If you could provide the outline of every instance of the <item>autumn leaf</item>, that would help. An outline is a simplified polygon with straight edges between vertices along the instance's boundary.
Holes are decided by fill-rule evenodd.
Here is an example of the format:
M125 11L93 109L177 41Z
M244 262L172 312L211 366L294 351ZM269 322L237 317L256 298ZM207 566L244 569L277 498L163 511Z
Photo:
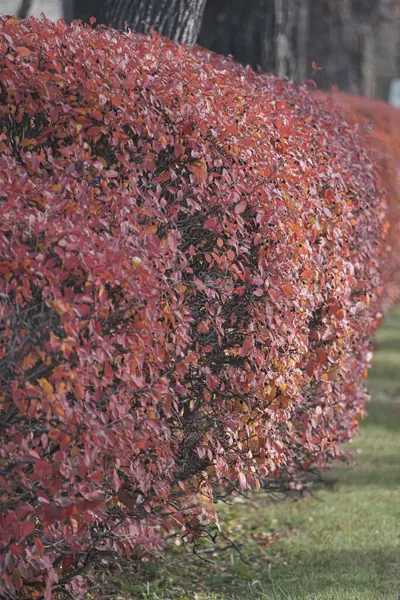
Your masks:
M48 380L44 378L40 378L38 381L40 386L45 392L49 393L53 393L54 391L54 389L52 385Z
M29 48L21 46L17 46L15 49L17 53L21 56L25 58L30 56L32 53L32 52Z
M195 178L195 183L198 184L205 184L207 181L208 172L207 171L207 165L205 161L204 160L200 160L190 165L190 170L193 174Z
M246 210L247 206L247 202L246 200L242 200L236 204L234 210L235 213L237 214L241 214Z

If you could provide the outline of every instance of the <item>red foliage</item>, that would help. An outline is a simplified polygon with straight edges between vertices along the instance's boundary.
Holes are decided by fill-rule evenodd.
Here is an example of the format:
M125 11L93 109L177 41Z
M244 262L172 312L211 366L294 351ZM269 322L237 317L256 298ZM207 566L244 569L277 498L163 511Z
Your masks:
M390 224L390 228L388 237L392 252L400 252L400 111L384 102L379 100L337 93L332 98L345 109L346 118L357 125L364 132L364 146L369 148L373 161L377 165L388 201L388 220ZM386 300L390 303L399 298L400 282L400 266L397 260L387 262L387 270L384 274Z
M87 565L121 554L158 551L166 530L195 527L199 517L211 518L215 482L257 489L259 477L284 477L295 485L299 474L311 465L322 466L338 453L338 443L354 433L367 396L362 382L369 360L369 339L377 323L386 258L386 196L369 152L362 147L363 134L344 122L342 114L306 91L272 77L257 75L227 59L158 38L42 22L0 18L0 201L3 209L0 227L0 334L1 484L0 541L2 545L0 592L10 598L52 596L52 591L66 586L76 594L84 589Z

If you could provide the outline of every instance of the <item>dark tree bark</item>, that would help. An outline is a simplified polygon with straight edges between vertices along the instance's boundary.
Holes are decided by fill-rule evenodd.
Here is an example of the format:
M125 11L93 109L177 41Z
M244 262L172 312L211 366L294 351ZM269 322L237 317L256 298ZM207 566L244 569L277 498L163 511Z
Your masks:
M396 10L399 0L63 0L75 4L74 17L86 21L94 15L98 23L120 28L128 27L138 32L148 32L152 26L159 34L181 42L192 44L196 41L201 45L222 54L231 55L240 62L288 77L298 82L312 78L319 88L326 89L336 86L345 91L360 92L385 98L390 80L397 75L395 60L400 60L400 52L396 46L400 46L400 17ZM322 66L322 70L313 71L312 61Z
M295 25L298 20L298 3L294 0L274 0L275 18L276 22L275 45L275 50L278 76L283 77L287 76L293 79L297 79L297 68L294 50L293 46Z
M24 19L28 17L31 8L32 2L32 0L22 0L20 7L18 11L17 16L22 19Z
M147 33L153 27L158 34L179 42L192 45L196 43L200 29L206 0L75 0L74 18L86 21L92 16L96 17L97 22L118 29L123 29L127 27L139 33Z
M65 21L65 22L70 23L75 18L74 13L74 0L62 0L63 13L63 17Z
M394 45L400 46L400 17L396 9L400 0L207 0L199 41L201 45L222 54L230 54L240 62L288 77L298 82L312 78L319 88L326 89L336 86L343 90L358 93L362 91L385 98L390 79L396 76L394 62L397 56L400 62L400 51ZM313 71L312 64L314 60L323 70Z
M106 0L106 6L105 17L110 26L121 30L126 26L137 32L146 33L152 26L159 34L179 42L193 45L197 40L201 25L206 0Z
M240 0L208 0L206 7L199 39L199 44L221 53L231 54L239 61L257 68L259 66L266 71L278 72L281 77L287 76L296 80L305 77L305 65L306 61L309 25L309 0Z
M104 12L105 12L105 0L64 0L65 2L69 1L70 5L68 12L69 20L80 20L84 22L89 22L90 17L95 17L98 24L106 24Z
M275 71L276 67L275 52L274 53L276 27L275 23L274 0L214 0L207 0L203 21L198 42L203 46L221 54L232 54L236 60L245 64L249 64L255 68L259 65L264 71Z

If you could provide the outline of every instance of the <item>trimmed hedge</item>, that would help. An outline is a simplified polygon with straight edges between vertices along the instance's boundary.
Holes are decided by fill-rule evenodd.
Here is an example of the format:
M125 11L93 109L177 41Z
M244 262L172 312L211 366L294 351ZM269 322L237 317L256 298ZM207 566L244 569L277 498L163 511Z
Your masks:
M0 539L2 545L0 593L7 598L50 598L60 588L83 595L89 566L98 563L105 569L117 556L160 551L166 532L178 530L190 538L205 520L215 518L213 504L218 489L258 488L260 478L289 481L298 488L305 469L323 466L340 453L337 445L355 432L368 395L363 384L370 358L369 340L379 319L383 295L382 276L388 267L387 197L371 152L363 147L364 133L347 124L341 111L304 89L246 68L198 48L191 50L164 39L45 21L8 19L0 18L0 301L1 486Z
M387 195L388 210L387 214L390 225L389 236L390 252L400 252L400 111L386 103L379 100L335 93L333 99L344 109L347 120L363 130L364 136L364 146L369 148L372 159L379 170L381 180L384 185L383 193ZM384 305L389 304L397 300L399 296L400 272L399 262L394 255L387 263L387 270L383 275L385 300Z

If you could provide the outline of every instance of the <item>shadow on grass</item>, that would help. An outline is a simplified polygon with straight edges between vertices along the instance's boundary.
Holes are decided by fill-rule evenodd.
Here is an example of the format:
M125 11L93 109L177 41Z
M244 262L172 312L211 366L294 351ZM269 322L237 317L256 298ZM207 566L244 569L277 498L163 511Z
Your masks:
M363 550L348 550L315 552L291 554L290 559L285 569L280 569L272 575L271 590L275 595L270 594L271 599L305 599L310 600L314 597L335 598L341 598L340 592L344 592L348 598L351 592L361 598L363 594L369 594L374 590L370 587L378 582L379 587L376 591L376 598L382 593L393 594L393 599L397 597L400 590L400 585L396 586L395 573L399 566L399 558L394 552L392 548L384 549L377 549L370 548ZM274 581L279 582L280 593L273 585Z
M378 456L372 453L363 453L360 457L356 457L356 464L348 467L347 477L337 478L334 472L327 475L327 483L336 486L342 487L346 485L356 486L377 486L382 489L393 489L398 490L400 486L400 466L398 454L393 453L383 454L380 451ZM322 489L324 486L320 486L315 489Z
M400 401L383 401L377 401L367 404L367 410L368 416L361 424L362 428L371 426L384 428L390 431L400 431ZM365 433L367 436L368 432Z
M393 361L388 360L386 361L382 360L382 362L376 361L373 366L371 373L370 379L368 383L374 385L378 384L383 387L382 391L384 391L386 387L392 389L394 385L399 388L400 365L397 361Z
M398 333L396 330L394 337L386 337L383 341L377 342L377 347L375 351L376 353L380 351L384 352L389 350L394 351L400 353L400 330Z
M400 565L393 548L342 549L334 552L325 547L323 551L309 551L305 549L283 553L279 560L280 566L271 567L271 562L265 552L261 552L252 558L251 564L244 563L237 559L233 560L219 558L214 565L200 563L190 555L182 556L178 571L176 563L172 566L168 564L158 565L157 571L146 573L148 579L152 579L159 593L163 590L159 598L192 598L194 593L203 595L207 598L214 598L213 594L226 600L261 599L282 600L312 600L316 598L332 599L350 597L350 591L358 598L365 594L370 598L371 586L379 585L376 596L380 598L382 593L392 594L395 599L400 590L400 586L396 586L395 573ZM135 586L131 587L127 581L126 591L135 592ZM340 592L347 594L342 596Z

